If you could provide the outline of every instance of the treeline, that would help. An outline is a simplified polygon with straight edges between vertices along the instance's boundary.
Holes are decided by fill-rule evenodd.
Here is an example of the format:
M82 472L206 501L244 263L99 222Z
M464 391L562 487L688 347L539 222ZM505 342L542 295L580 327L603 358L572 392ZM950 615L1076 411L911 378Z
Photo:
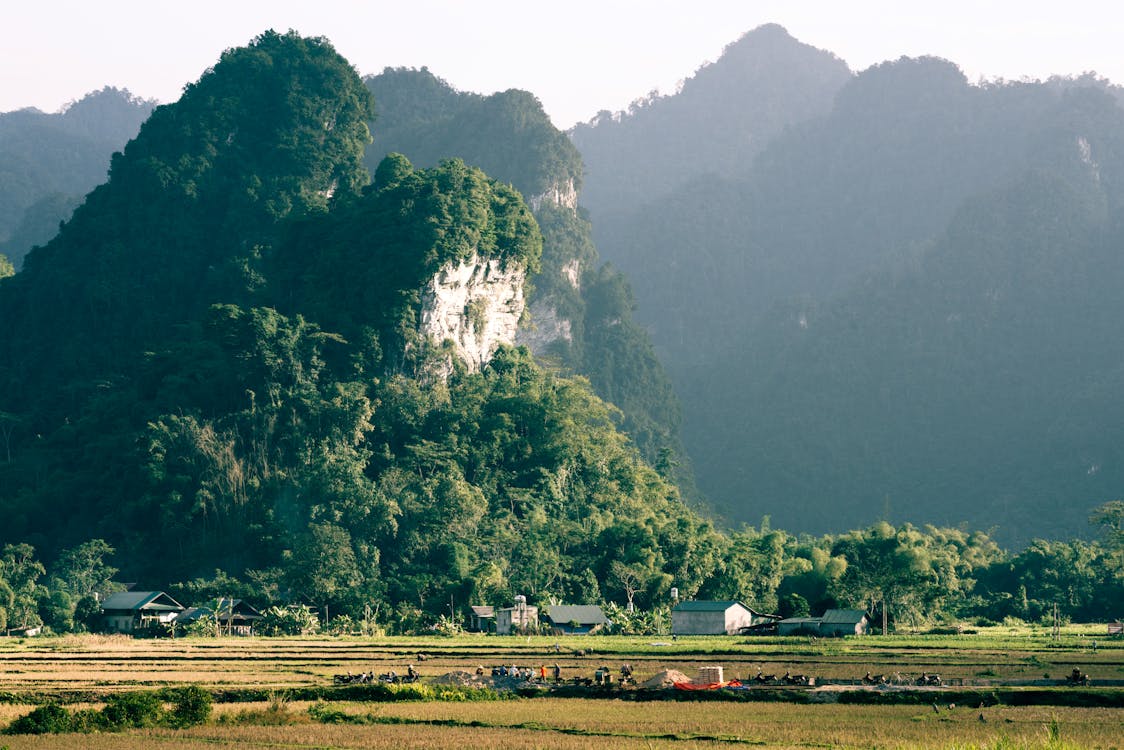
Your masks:
M999 549L986 534L945 528L879 525L838 535L810 538L767 528L745 528L728 536L702 526L689 539L697 575L681 580L670 575L665 560L634 525L631 541L620 525L606 532L616 538L620 560L602 561L575 574L581 555L540 547L543 535L503 550L466 548L445 553L452 563L410 567L411 553L384 549L387 579L371 579L372 569L351 556L346 533L328 523L314 528L285 566L268 572L253 571L240 580L218 569L212 575L165 586L183 604L199 604L230 596L273 606L267 613L267 632L361 632L360 623L397 633L454 632L463 626L468 603L509 604L513 592L526 591L532 604L597 603L606 605L617 632L644 633L667 627L670 585L677 585L688 598L738 599L758 610L790 617L820 614L829 607L866 609L878 623L884 611L893 632L966 621L981 625L1018 621L1052 623L1055 610L1063 621L1119 620L1124 613L1124 502L1114 501L1100 506L1093 518L1105 531L1102 542L1037 540L1015 555ZM29 545L6 545L0 558L0 629L44 625L56 633L98 628L96 593L113 592L115 569L105 561L115 550L98 538L63 552L47 571ZM450 598L419 597L419 580L431 594L450 592ZM464 568L467 559L478 560L475 573ZM211 630L205 621L193 631L203 635ZM481 566L495 578L480 581ZM330 622L318 621L316 615L331 612Z

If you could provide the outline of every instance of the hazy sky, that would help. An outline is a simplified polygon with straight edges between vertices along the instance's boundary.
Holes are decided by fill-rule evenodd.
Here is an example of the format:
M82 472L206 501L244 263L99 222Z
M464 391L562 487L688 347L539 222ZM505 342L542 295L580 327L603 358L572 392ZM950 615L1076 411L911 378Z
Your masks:
M564 129L605 109L618 110L655 88L666 93L746 31L771 21L785 26L795 38L839 55L855 70L904 55L933 54L957 62L970 79L1039 77L1093 71L1124 84L1124 3L1117 0L815 0L693 0L681 3L652 0L473 0L377 0L196 0L175 3L159 0L5 0L0 19L0 112L32 105L48 112L107 84L126 88L141 96L165 102L176 100L184 84L196 80L225 48L242 45L266 28L327 37L362 74L379 72L386 66L424 66L462 90L486 93L515 87L535 92L556 125Z

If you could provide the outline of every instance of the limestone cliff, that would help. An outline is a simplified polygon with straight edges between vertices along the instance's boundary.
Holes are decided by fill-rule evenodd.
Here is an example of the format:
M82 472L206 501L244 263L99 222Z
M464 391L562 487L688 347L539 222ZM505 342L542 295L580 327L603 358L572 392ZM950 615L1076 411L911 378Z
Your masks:
M465 363L470 371L477 371L487 364L499 345L515 343L517 328L525 307L523 291L527 271L516 263L504 264L501 260L483 258L476 254L464 261L447 264L426 286L423 292L420 331L438 342L451 341L459 358Z

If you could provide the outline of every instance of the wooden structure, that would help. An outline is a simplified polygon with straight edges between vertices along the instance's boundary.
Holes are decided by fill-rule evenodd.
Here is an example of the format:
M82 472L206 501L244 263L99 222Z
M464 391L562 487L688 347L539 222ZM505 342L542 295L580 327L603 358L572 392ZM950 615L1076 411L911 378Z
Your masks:
M254 626L264 617L261 612L243 600L239 599L221 598L207 605L186 609L176 617L176 623L185 626L201 620L207 620L216 625L220 634L229 635L249 636L254 634Z
M128 591L114 594L108 597L101 605L104 627L108 632L121 633L132 633L152 625L171 623L185 608L164 592L156 591Z
M470 611L467 630L471 632L494 632L496 628L496 619L495 608L491 606L475 605L470 607Z
M545 610L545 620L552 633L560 635L573 634L581 635L595 633L611 624L600 606L592 605L553 605Z

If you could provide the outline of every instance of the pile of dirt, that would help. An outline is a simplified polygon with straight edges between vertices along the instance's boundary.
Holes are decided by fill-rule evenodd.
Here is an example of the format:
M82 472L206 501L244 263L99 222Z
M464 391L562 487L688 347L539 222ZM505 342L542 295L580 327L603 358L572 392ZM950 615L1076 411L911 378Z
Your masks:
M444 685L452 685L464 687L491 687L491 679L465 671L457 670L435 678L431 681L435 684Z
M639 685L640 688L649 689L671 688L675 683L684 682L691 682L690 678L683 673L676 670L664 670Z

